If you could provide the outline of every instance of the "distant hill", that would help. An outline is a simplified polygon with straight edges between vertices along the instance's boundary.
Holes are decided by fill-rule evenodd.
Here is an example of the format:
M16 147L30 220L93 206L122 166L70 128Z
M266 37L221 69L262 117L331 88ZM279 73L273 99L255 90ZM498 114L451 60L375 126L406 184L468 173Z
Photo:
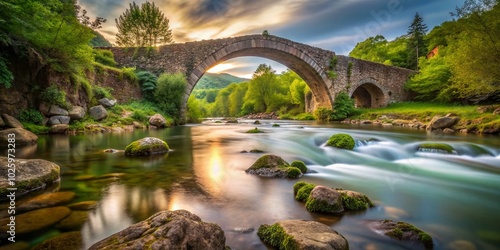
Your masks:
M238 83L247 81L250 79L241 78L230 74L224 73L205 73L203 77L199 80L195 88L196 89L221 89L226 87L232 83Z
M94 30L94 34L97 36L90 41L90 45L94 47L111 47L112 45L109 41L104 38L99 32L95 31Z

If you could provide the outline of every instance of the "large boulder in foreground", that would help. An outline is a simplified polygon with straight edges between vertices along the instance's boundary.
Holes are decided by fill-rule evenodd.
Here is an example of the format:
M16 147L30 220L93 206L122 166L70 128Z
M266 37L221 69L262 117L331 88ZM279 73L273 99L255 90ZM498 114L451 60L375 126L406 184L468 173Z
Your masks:
M382 234L391 238L394 239L408 242L415 245L420 245L426 249L433 249L433 241L431 236L421 230L410 224L405 222L397 222L390 220L371 221L368 225L370 229L377 233Z
M264 155L257 160L251 167L245 170L246 173L267 177L288 178L296 178L301 177L303 173L300 169L296 167L290 166L290 164L280 157L275 155Z
M38 140L38 137L33 133L29 131L22 128L10 128L12 129L0 130L0 145L1 145L5 146L9 144L9 139L10 139L14 138L10 134L15 134L15 143L16 147L18 146L36 144Z
M154 114L156 115L151 116L149 120L149 124L158 128L167 127L167 121L163 116L159 114Z
M60 180L60 167L54 163L45 160L37 159L30 160L20 159L16 159L16 174L15 178L16 196L36 189L42 188ZM4 200L9 192L6 188L10 188L8 177L9 172L8 163L8 158L4 157L0 157L0 198Z
M160 139L153 137L147 137L142 139L135 141L128 145L125 149L125 155L132 156L148 156L156 154L166 154L169 150L168 144L164 141Z
M326 225L315 221L295 220L284 220L271 225L264 225L260 226L257 233L261 240L279 249L318 249L347 250L349 247L347 240L340 234Z
M127 249L198 249L223 250L226 248L225 243L226 238L221 227L215 224L203 222L199 217L185 210L179 210L177 211L163 211L155 214L146 220L133 225L107 238L92 245L88 250Z

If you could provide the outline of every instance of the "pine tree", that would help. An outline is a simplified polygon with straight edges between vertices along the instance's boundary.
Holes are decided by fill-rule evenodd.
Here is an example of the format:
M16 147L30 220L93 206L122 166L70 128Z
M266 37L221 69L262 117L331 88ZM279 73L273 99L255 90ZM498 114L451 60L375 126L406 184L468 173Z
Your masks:
M134 2L129 5L130 7L119 18L115 20L118 30L116 37L118 45L130 47L134 46L141 47L148 47L162 45L172 43L172 33L169 27L169 21L155 4L150 2L143 3L140 7Z
M408 44L408 68L418 70L418 60L420 56L425 56L427 53L427 49L426 42L424 38L428 30L427 25L423 23L423 19L417 12L411 24L408 29L408 35L407 33L409 39Z

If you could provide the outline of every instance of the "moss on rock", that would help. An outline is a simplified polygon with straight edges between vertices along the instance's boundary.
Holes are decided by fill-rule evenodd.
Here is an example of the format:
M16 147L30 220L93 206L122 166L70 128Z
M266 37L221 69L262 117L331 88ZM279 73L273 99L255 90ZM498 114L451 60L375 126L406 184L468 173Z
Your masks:
M339 190L337 191L341 193L341 198L342 204L345 210L352 211L364 210L374 206L371 200L365 195L357 192L345 190Z
M284 160L280 157L275 155L265 155L261 157L247 170L254 170L264 168L265 168L286 167L290 165Z
M279 249L293 250L297 250L299 249L295 241L292 236L288 235L281 226L277 223L271 225L261 225L258 230L257 234L261 240Z
M291 164L292 167L295 167L300 169L302 173L306 173L308 169L304 162L296 160L297 161L293 161Z
M353 138L349 134L339 133L340 134L336 134L330 137L326 144L326 146L335 147L343 149L351 150L354 148L355 144L355 142Z
M306 183L306 184L300 187L296 193L295 198L297 200L302 202L306 202L312 190L316 187L314 184Z
M287 170L287 174L288 178L294 179L300 177L302 174L301 170L299 168L293 167L288 167Z
M433 249L433 241L431 236L414 226L408 223L404 222L397 222L390 220L381 220L379 221L375 221L370 223L370 227L375 231L390 237L391 238L398 240L410 242L414 244L421 244L427 249Z
M424 150L422 151L429 150L435 150L447 153L453 153L453 147L448 144L444 143L436 143L431 142L427 143L424 143L419 146L418 150Z
M252 133L250 134L261 133L266 133L264 131L257 129L259 128L256 128L249 130L245 133Z
M147 156L155 154L163 154L168 152L169 150L168 144L164 141L160 139L152 137L147 137L142 139L135 141L129 144L125 149L125 154L129 156Z
M306 204L306 209L312 212L331 213L335 214L340 213L344 211L341 200L341 194L336 190L329 188L321 186L316 186L311 192L307 199Z

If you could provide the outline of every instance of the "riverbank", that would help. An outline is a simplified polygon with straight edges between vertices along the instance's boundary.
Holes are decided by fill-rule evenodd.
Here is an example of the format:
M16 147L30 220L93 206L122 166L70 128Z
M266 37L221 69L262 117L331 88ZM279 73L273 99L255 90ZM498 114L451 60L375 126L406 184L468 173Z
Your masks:
M453 117L457 120L448 127L441 129L445 132L450 133L491 134L500 135L500 104L481 106L466 106L430 103L406 102L393 104L383 108L369 109L360 109L361 114L352 117L342 122L344 123L359 124L371 124L383 126L398 126L409 127L419 129L428 129L432 120L438 117Z

